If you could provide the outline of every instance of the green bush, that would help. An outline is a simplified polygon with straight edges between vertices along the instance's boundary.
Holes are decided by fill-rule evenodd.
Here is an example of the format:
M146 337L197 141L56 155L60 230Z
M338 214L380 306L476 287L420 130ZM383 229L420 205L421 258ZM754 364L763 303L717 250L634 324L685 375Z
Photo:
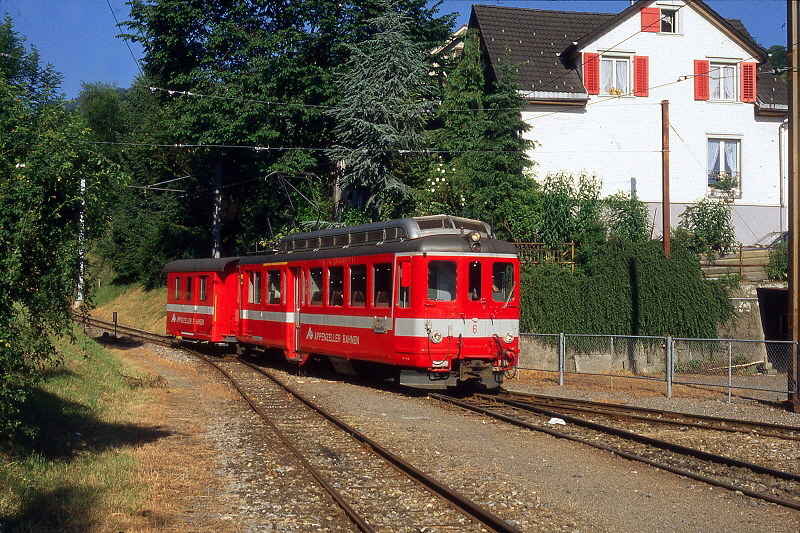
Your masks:
M788 245L785 241L777 245L769 251L768 262L766 269L766 274L770 280L783 280L787 279L788 271Z
M694 338L716 338L718 327L735 317L724 283L705 279L694 254L682 246L673 247L670 261L665 258L660 241L632 243L617 239L596 246L589 262L576 266L575 275L568 269L554 265L525 265L522 274L522 293L521 330L526 332L637 335L669 335Z

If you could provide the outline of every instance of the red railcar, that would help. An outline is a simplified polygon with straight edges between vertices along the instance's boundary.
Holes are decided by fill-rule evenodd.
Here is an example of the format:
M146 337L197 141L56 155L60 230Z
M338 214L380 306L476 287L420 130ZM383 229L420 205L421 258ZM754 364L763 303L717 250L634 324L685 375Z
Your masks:
M514 245L493 238L487 225L478 221L441 215L413 218L286 236L276 254L240 258L239 328L238 341L241 350L279 348L289 360L303 363L311 355L325 355L339 370L358 372L363 369L388 374L402 384L422 387L467 384L488 388L499 387L505 370L515 367L518 351L519 297L519 263Z
M167 334L183 339L216 343L235 343L238 332L238 283L236 266L239 258L225 258L221 259L192 259L171 261L162 270L167 273L168 281L167 312L166 317L167 323L166 330Z

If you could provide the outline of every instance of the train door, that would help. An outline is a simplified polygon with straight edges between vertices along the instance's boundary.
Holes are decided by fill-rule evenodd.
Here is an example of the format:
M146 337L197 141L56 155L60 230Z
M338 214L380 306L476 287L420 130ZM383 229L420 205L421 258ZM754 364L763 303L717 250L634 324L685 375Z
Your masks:
M287 350L287 359L293 359L302 357L298 352L300 344L301 311L301 306L303 291L303 269L299 267L293 267L288 269L291 274L291 287L292 301L289 308L292 316L292 322L289 335Z

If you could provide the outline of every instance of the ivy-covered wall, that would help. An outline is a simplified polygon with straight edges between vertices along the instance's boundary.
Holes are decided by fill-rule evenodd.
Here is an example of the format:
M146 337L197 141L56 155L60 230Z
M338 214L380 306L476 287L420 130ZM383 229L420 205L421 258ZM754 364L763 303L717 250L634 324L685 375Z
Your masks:
M577 266L574 274L569 268L546 264L522 266L522 293L521 331L533 333L574 333L630 335L669 335L692 338L717 338L718 327L732 320L735 314L728 297L728 288L724 282L705 279L695 255L680 246L674 246L669 261L665 257L660 241L633 243L615 239L595 246L586 263Z

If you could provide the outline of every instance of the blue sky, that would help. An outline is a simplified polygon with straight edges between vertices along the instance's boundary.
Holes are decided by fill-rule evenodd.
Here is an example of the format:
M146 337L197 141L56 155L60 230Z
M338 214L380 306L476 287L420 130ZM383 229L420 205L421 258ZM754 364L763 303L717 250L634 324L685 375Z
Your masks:
M132 56L141 57L141 48L131 43L130 51L125 42L115 37L122 31L116 27L115 16L120 22L128 19L129 9L124 0L0 0L0 12L11 16L15 30L39 50L43 62L51 64L65 77L62 88L69 99L78 96L81 82L106 82L123 88L129 87L140 69ZM786 18L787 2L783 0L707 0L706 3L724 17L741 19L758 43L767 48L774 44L786 44ZM473 3L571 11L586 11L616 13L631 5L629 0L583 0L497 1L445 0L439 10L443 13L459 12L458 27L468 21L470 7Z

